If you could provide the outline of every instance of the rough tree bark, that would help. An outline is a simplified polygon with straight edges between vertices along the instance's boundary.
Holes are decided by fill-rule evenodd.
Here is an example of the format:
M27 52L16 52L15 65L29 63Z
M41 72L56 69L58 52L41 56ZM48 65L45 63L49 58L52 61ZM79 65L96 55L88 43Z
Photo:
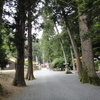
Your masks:
M26 16L24 7L23 0L19 0L21 1L18 1L18 10L17 15L18 13L16 20L17 27L16 30L15 38L16 42L17 54L17 61L16 70L15 77L13 83L14 86L26 86L26 84L24 78L24 42L25 34L24 36L25 30L25 16Z
M23 34L24 36L24 30L25 24L26 23L22 22L21 27L19 29L17 34L20 35L21 39L20 37L19 42L17 46L17 63L15 77L13 83L14 86L26 86L26 84L24 80L24 39ZM19 36L18 35L18 37L19 37Z
M0 0L0 28L2 24L2 14L3 10L4 0ZM0 95L4 94L3 93L3 89L1 83L0 85ZM0 30L1 32L1 27ZM1 38L1 37L0 36L0 38Z
M31 80L35 79L34 78L33 71L33 67L32 54L32 35L31 34L32 26L31 21L32 23L31 18L31 13L32 12L28 11L28 68L26 76L26 79Z
M94 62L93 55L92 46L92 42L90 37L86 37L85 39L83 38L87 33L88 35L89 30L87 24L87 19L86 21L87 17L86 15L79 15L79 20L80 34L81 41L82 51L82 60L83 70L81 79L82 83L88 83L96 85L100 85L100 79L97 75L94 68Z
M73 37L71 33L70 28L68 23L67 14L66 16L65 11L63 11L64 20L65 22L67 31L70 38L71 44L72 44L72 48L73 48L76 59L78 68L78 74L80 78L82 74L82 67L79 55L77 47Z

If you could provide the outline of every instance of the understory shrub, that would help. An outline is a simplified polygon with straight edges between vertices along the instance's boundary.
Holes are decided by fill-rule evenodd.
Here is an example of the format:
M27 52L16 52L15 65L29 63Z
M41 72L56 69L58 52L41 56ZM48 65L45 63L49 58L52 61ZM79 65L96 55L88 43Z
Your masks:
M28 61L25 61L24 64L24 66L28 66Z
M99 69L100 60L94 62L95 70L98 71Z
M64 59L62 57L54 59L52 63L51 64L52 67L55 68L64 68Z

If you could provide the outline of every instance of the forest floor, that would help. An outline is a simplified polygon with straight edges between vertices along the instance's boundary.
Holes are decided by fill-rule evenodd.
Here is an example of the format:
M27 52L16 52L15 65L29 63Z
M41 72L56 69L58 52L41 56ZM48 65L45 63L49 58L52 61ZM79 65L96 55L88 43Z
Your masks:
M12 95L16 93L21 91L23 89L20 87L16 87L12 85L13 79L14 79L15 71L16 70L12 70L8 71L6 70L4 71L0 71L0 84L1 84L3 88L3 93L1 97L0 95L0 100L5 100Z

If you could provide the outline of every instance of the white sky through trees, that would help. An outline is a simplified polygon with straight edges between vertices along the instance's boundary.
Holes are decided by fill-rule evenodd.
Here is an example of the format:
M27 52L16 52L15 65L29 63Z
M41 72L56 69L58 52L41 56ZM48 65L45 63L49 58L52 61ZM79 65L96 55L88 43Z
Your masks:
M13 6L11 6L13 7L9 6L9 3L4 5L3 9L7 12L12 14L4 15L3 14L3 19L6 20L12 24L15 23L15 19L13 18L15 13L16 13L16 5L14 8L14 6L15 5L13 1L12 4ZM40 27L43 22L43 20L41 16L40 16L36 19L38 23L39 24L34 24L34 20L32 23L32 28L33 26L32 30L32 34L34 34L35 33L37 38L41 39L39 38L41 38L43 33L43 29ZM36 9L39 10L41 8L42 8L43 5L40 3L39 3ZM59 30L59 33L61 33L61 27L57 25Z

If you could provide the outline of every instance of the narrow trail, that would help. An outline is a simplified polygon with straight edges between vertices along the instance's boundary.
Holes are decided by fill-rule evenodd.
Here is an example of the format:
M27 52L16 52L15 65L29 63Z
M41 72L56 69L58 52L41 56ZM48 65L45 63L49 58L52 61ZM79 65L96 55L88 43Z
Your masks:
M17 95L14 96L8 99L9 100L100 100L100 88L99 86L95 86L88 84L83 84L79 82L78 75L74 73L75 74L65 74L64 72L60 72L59 70L59 72L46 70L39 70L41 71L36 71L34 72L36 79L31 81L28 81L27 83L27 87L24 88L22 92Z

